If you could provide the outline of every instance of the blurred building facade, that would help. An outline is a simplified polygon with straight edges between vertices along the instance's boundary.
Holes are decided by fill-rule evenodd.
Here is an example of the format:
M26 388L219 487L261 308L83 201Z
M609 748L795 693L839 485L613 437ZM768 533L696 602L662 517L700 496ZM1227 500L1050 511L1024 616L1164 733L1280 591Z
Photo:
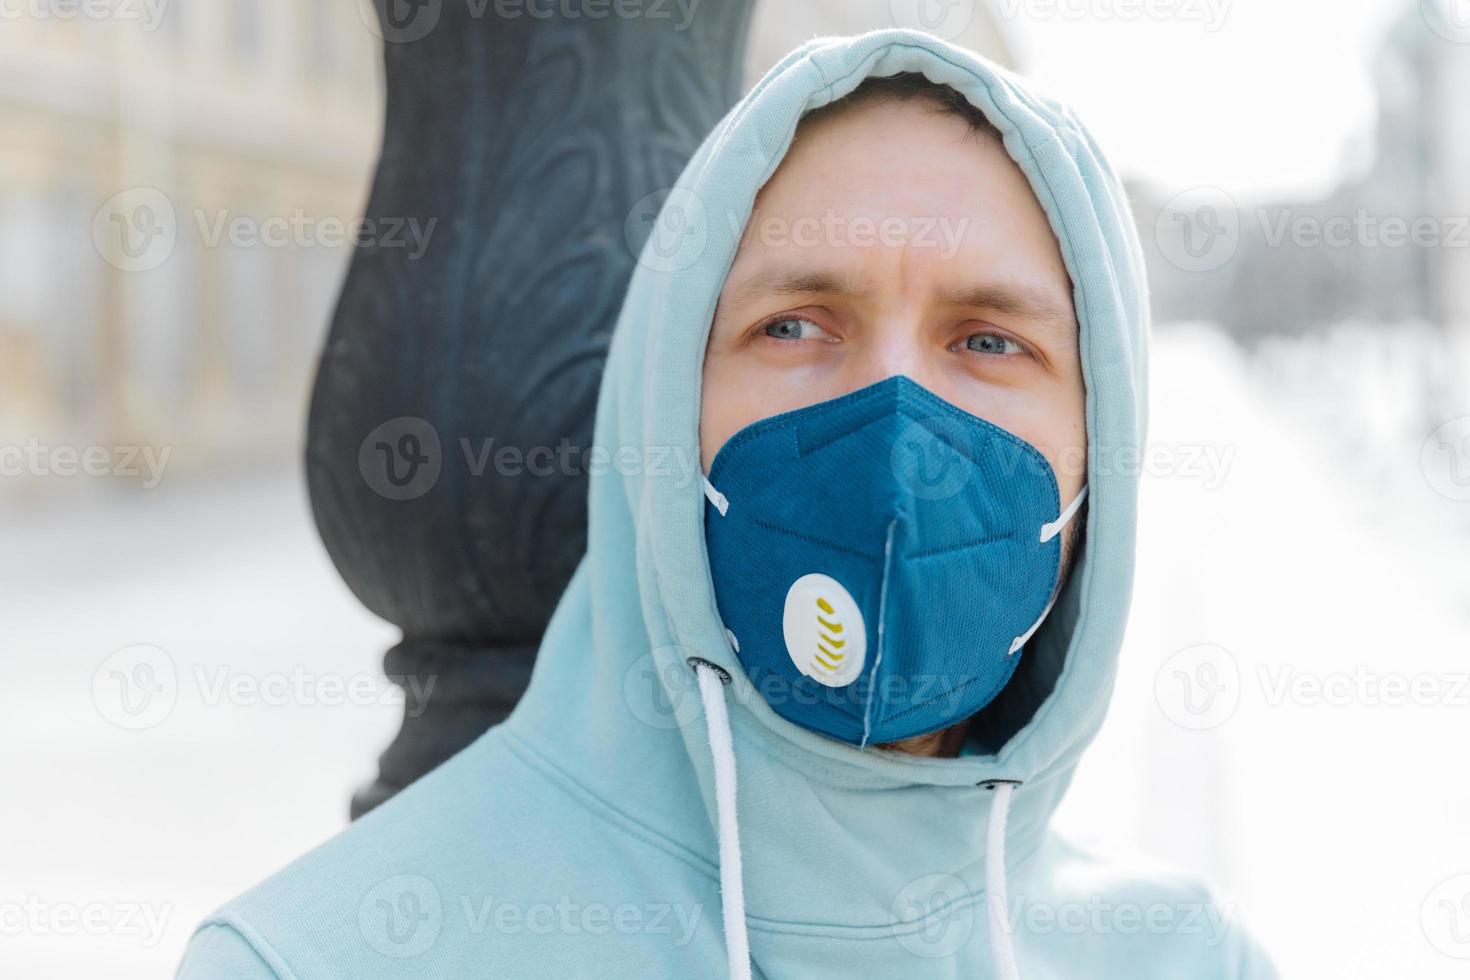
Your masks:
M8 7L0 24L0 341L0 444L171 448L171 468L200 468L293 453L300 444L310 372L348 251L336 227L361 211L376 149L379 124L378 42L352 3L319 0L112 0L96 4L33 3ZM27 481L23 473L0 484L8 494L50 492L58 481Z
M36 0L0 10L0 314L0 445L76 448L144 446L170 450L170 473L287 460L299 452L312 371L350 248L351 223L363 210L381 130L380 49L368 0ZM957 20L940 5L941 23L919 23L926 7L915 0L814 0L800 5L761 3L752 26L746 75L751 82L806 37L894 26L906 18L1005 63L1013 61L999 22L980 3ZM0 500L52 493L58 479L33 480L7 471Z
M746 60L746 80L749 87L797 45L813 37L853 34L899 26L929 31L1007 67L1017 68L1015 47L1008 34L1007 22L994 2L956 3L933 3L929 0L802 0L798 3L764 0L758 2L754 13Z
M1407 3L1380 46L1371 69L1379 104L1374 131L1347 152L1347 177L1329 195L1313 200L1244 201L1205 187L1174 197L1176 190L1137 185L1131 191L1148 259L1156 321L1216 322L1241 341L1320 333L1347 321L1433 324L1458 344L1470 333L1470 182L1470 123L1459 98L1470 83L1470 23L1458 42L1433 29L1431 4ZM1221 234L1215 255L1205 254L1211 233ZM1192 262L1186 239L1193 236L1197 262Z

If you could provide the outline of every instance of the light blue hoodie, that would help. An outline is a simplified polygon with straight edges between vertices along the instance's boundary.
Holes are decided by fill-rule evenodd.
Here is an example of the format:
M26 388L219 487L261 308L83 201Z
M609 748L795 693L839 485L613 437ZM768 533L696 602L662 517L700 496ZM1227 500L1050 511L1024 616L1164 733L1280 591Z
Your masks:
M748 685L717 614L702 532L706 504L696 466L701 362L711 315L757 191L782 159L801 113L847 94L866 77L914 70L961 91L994 122L1048 214L1075 288L1092 457L1136 450L1144 442L1147 303L1139 245L1118 181L1072 112L974 55L917 32L889 31L810 41L781 62L726 116L688 165L658 222L683 229L672 248L655 234L632 279L613 342L599 399L590 494L589 548L544 637L529 690L512 716L430 775L207 919L193 938L179 975L187 980L427 977L720 977L744 971L743 933L756 977L986 977L1007 975L1001 945L1012 946L1022 978L1274 977L1269 963L1204 888L1178 876L1146 876L1061 839L1048 824L1109 702L1129 602L1134 556L1137 477L1125 465L1094 468L1083 556L1005 693L983 714L982 738L960 759L918 758L837 743L783 721ZM697 655L733 676L708 708L686 659ZM712 760L733 757L738 803L721 824ZM1003 941L993 942L987 896L1008 888ZM1013 794L996 790L993 780L1020 781ZM992 805L1010 795L1008 819Z

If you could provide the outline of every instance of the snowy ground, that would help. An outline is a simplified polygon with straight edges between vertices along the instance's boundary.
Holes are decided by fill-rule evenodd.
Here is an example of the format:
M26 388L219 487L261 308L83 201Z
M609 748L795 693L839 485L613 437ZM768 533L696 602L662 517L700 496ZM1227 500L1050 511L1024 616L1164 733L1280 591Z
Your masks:
M1180 465L1147 477L1141 500L1140 569L1113 709L1059 817L1070 830L1125 840L1213 880L1289 976L1334 978L1463 977L1470 966L1470 771L1463 758L1470 737L1470 503L1445 495L1460 490L1424 443L1441 422L1470 413L1463 386L1458 411L1431 407L1428 381L1446 373L1447 357L1410 337L1356 328L1328 341L1286 345L1266 358L1247 359L1213 332L1181 328L1156 338L1151 441ZM1197 446L1231 458L1226 474L1195 475L1185 464Z
M1449 918L1469 892L1470 836L1470 770L1462 759L1470 728L1470 691L1455 687L1470 671L1470 504L1446 497L1444 478L1420 467L1434 410L1420 411L1423 363L1380 355L1372 330L1251 360L1207 330L1161 332L1155 351L1152 441L1164 451L1147 470L1135 608L1112 713L1059 818L1069 830L1129 843L1212 879L1290 977L1463 977L1470 955L1470 917ZM7 682L0 696L0 974L17 977L168 977L195 922L212 907L343 826L349 792L373 771L375 751L396 731L398 708L377 664L396 632L364 612L337 578L315 537L297 478L285 474L217 485L168 481L149 494L1 518L0 590L7 602L0 654ZM1419 694L1394 696L1395 677Z
M7 681L0 696L0 771L6 802L0 812L0 975L18 978L155 978L171 976L194 924L214 906L344 826L350 790L375 771L375 754L396 729L399 711L380 675L379 657L396 633L366 613L337 577L315 536L297 479L283 474L237 486L193 486L169 482L128 502L89 503L84 513L44 513L5 528L0 581L7 609L0 653ZM159 649L132 663L110 655L139 643ZM355 680L364 687L353 700L333 692ZM118 671L133 684L131 702L123 702Z

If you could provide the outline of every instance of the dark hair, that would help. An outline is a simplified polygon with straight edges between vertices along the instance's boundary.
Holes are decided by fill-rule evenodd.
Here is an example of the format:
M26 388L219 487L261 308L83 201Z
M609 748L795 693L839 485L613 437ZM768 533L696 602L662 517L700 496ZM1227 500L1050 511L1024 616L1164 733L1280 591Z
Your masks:
M840 99L807 113L801 120L801 125L857 107L891 101L926 100L940 111L958 116L967 122L972 133L994 137L998 143L1002 137L999 131L978 108L956 89L947 84L933 82L919 72L904 72L893 75L869 77L850 93Z

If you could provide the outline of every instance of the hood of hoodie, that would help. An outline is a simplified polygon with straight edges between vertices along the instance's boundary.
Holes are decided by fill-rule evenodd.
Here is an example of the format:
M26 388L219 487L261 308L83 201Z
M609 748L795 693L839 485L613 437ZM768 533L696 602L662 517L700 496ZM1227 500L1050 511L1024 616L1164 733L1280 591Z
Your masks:
M664 201L654 227L678 232L650 237L631 281L610 350L599 400L590 482L589 548L544 637L529 690L505 728L505 735L670 850L707 869L717 864L714 777L706 724L690 656L721 665L733 678L726 690L738 777L746 914L758 955L761 932L892 936L896 903L927 875L954 876L976 895L985 889L989 780L1018 781L1006 828L1006 862L1014 868L1035 852L1083 751L1102 723L1112 688L1129 603L1134 557L1137 467L1106 463L1136 457L1144 441L1147 308L1141 251L1120 183L1073 112L980 57L920 33L892 29L850 38L814 38L776 65L709 135ZM845 96L866 78L913 71L962 92L994 124L1047 214L1071 277L1085 383L1090 486L1085 544L1061 595L1002 696L985 711L972 754L949 760L851 747L798 727L777 716L747 680L717 612L704 538L705 502L698 468L701 367L713 312L758 192L780 163L803 113Z

